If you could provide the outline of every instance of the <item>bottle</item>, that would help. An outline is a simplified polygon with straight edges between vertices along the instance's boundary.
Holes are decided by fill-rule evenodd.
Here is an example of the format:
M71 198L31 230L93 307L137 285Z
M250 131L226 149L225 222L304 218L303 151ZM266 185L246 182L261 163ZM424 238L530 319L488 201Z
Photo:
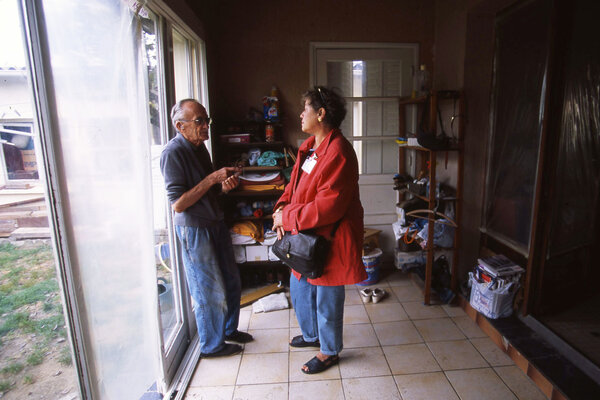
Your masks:
M419 68L415 73L415 84L416 96L424 96L428 94L430 89L429 84L430 84L429 79L429 73L426 69L426 64L421 64Z
M274 142L275 140L275 136L274 127L272 124L268 123L265 127L265 138L266 142Z
M276 86L272 86L271 91L269 98L269 104L268 115L267 119L274 122L278 121L280 116L279 109L278 90Z

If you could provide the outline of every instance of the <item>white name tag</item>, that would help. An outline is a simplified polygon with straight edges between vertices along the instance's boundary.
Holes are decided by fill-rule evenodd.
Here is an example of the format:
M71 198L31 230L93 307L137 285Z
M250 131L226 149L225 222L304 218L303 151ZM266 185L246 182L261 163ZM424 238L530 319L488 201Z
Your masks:
M310 174L316 164L317 160L317 158L312 156L306 159L301 167L303 171L309 174Z

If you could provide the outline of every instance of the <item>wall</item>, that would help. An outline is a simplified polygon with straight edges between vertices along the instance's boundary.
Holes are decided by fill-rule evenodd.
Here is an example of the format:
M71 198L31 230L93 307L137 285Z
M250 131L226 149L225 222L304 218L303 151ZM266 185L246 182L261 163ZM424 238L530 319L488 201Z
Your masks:
M311 41L330 42L415 42L420 44L420 58L428 67L432 65L434 0L386 0L370 1L362 0L343 3L312 0L271 3L256 1L188 1L190 5L207 26L208 75L211 104L211 112L216 119L243 118L251 106L261 108L261 97L268 94L272 85L277 85L280 91L284 138L286 142L296 145L297 139L307 137L300 130L299 114L302 110L300 96L309 86L309 45Z
M466 119L462 227L459 274L464 278L478 256L487 144L494 44L493 31L495 14L516 0L407 0L355 1L340 8L339 3L310 0L303 2L281 2L275 5L265 3L234 0L217 2L188 0L188 4L205 24L208 56L208 72L212 114L216 119L243 118L251 106L260 108L260 99L267 94L273 84L279 86L282 105L285 141L294 145L297 138L305 137L299 130L300 96L309 84L309 41L366 42L415 42L420 44L420 59L432 73L434 89L465 89L467 117ZM450 180L456 166L455 160L451 159L447 170L440 170L443 179Z

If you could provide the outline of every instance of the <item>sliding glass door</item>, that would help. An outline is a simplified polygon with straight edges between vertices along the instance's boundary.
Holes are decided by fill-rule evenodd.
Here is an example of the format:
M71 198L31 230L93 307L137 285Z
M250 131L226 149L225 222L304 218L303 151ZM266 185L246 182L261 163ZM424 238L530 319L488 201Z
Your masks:
M204 80L203 43L169 11L156 3L150 8L141 7L138 2L92 0L81 3L75 0L23 0L23 15L26 22L37 118L39 123L41 157L49 201L60 283L83 398L108 399L118 398L137 399L149 391L167 392L196 333L190 297L187 292L159 165L161 149L174 134L168 116L173 102L181 97L196 97L206 104L206 87L200 85Z

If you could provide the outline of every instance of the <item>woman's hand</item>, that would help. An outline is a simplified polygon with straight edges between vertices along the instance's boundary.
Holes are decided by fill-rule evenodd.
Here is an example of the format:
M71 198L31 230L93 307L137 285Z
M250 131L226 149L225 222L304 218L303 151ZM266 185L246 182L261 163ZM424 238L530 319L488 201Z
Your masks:
M284 234L282 215L282 209L284 208L280 208L274 212L273 215L273 227L272 229L276 231L278 239L279 240L281 240Z

